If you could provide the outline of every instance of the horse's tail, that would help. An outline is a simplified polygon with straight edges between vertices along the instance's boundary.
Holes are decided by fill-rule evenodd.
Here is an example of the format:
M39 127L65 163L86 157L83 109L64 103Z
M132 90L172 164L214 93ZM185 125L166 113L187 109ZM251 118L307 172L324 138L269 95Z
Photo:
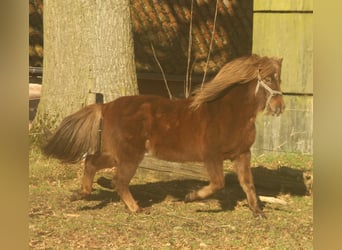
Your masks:
M74 163L80 160L84 154L94 154L100 150L100 134L102 115L102 104L92 104L63 119L60 125L42 148L43 153L47 155L68 163Z

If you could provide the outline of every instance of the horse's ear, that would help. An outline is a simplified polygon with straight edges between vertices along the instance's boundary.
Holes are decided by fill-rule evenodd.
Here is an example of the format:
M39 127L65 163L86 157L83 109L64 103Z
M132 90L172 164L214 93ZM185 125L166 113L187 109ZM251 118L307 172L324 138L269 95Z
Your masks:
M278 58L278 61L281 66L282 64L283 58Z

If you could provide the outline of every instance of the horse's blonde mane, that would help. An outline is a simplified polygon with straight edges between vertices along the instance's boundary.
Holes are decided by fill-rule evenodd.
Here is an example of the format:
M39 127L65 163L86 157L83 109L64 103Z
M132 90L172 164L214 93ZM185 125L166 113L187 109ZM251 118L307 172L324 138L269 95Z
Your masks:
M213 79L207 83L201 88L198 89L193 92L193 98L189 108L197 109L201 104L214 100L222 91L231 86L238 83L243 84L250 82L258 77L258 70L260 70L260 74L262 78L280 71L281 63L281 59L272 58L266 57L261 57L257 55L253 54L253 55L241 57L233 60L224 65Z

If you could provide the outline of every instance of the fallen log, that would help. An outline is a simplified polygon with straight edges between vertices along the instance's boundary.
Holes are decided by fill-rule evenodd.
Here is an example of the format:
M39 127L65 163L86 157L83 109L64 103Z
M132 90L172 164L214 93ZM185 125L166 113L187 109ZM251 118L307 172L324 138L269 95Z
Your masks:
M262 166L252 167L252 172L257 192L262 191L263 194L273 196L282 193L287 193L297 195L307 195L312 193L312 174L301 170L295 169L285 166L281 166L275 169L269 169ZM207 174L203 164L195 163L179 163L163 161L147 156L146 156L137 171L137 177L148 178L149 181L162 181L180 179L178 180L187 179L208 180ZM224 167L226 187L239 185L237 177L234 171L227 166Z
M207 175L206 170L202 164L196 163L182 163L163 161L146 155L144 159L141 163L138 169L138 173L144 174L148 174L151 178L155 178L157 180L185 179L192 179L207 180Z

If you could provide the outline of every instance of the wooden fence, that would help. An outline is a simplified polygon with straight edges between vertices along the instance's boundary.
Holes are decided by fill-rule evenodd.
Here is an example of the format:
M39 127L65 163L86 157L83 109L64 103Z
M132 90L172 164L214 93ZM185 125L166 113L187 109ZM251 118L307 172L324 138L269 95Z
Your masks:
M309 154L313 154L313 0L254 0L253 35L253 52L262 55L272 55L284 58L282 70L282 89L285 93L284 97L286 104L286 112L281 116L276 118L274 117L260 116L257 123L258 133L257 139L253 148L255 152L260 153L271 151L278 151L302 153Z

